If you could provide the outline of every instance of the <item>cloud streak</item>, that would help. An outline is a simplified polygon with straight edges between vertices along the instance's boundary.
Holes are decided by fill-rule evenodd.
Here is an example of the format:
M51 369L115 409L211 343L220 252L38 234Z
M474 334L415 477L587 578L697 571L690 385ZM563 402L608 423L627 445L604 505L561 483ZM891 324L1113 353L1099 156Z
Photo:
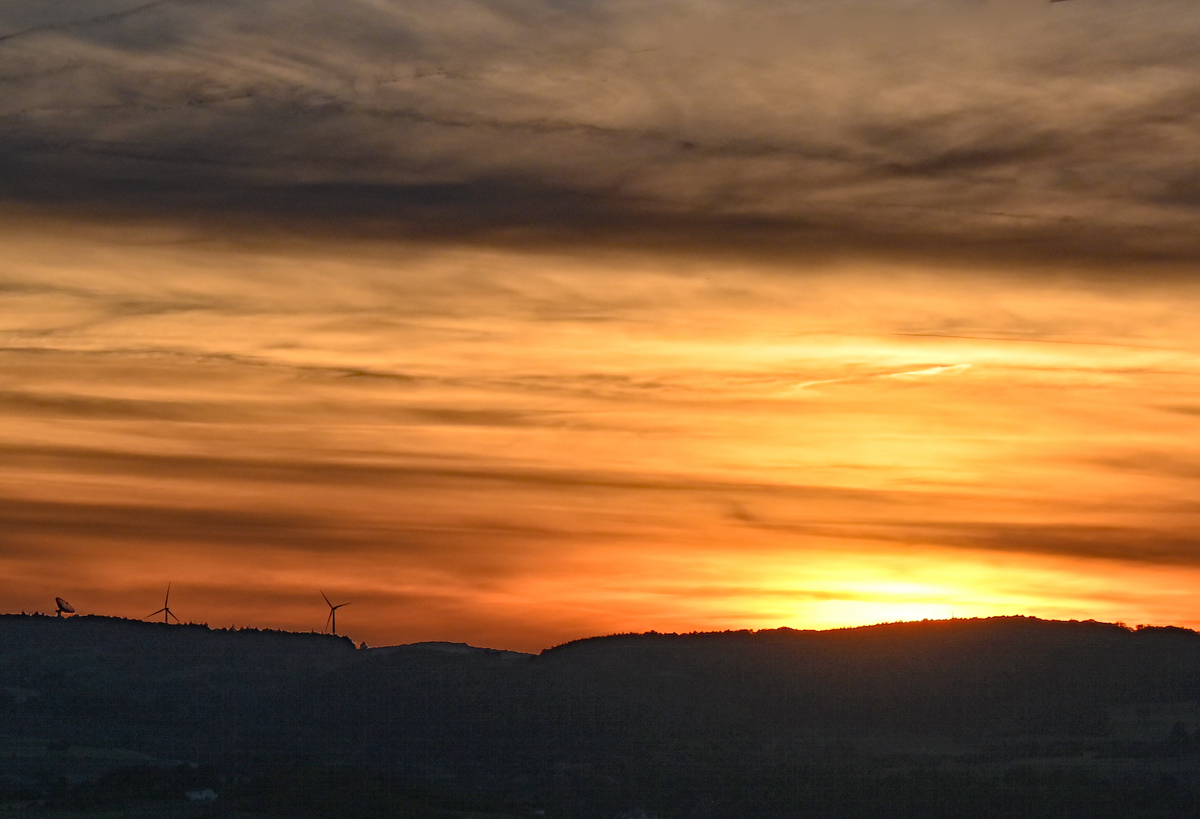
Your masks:
M862 3L838 10L828 4L693 4L656 0L595 4L354 0L329 8L272 0L246 5L214 0L129 5L109 3L40 13L32 3L9 4L0 21L9 31L0 42L0 147L9 197L202 211L221 206L336 220L346 229L369 229L368 216L409 235L498 237L518 226L544 235L635 242L776 245L793 253L849 252L856 247L922 254L1003 253L1045 263L1107 258L1190 260L1197 254L1194 114L1200 78L1192 44L1200 30L1200 13L1180 1L1083 0L1005 17L967 5Z

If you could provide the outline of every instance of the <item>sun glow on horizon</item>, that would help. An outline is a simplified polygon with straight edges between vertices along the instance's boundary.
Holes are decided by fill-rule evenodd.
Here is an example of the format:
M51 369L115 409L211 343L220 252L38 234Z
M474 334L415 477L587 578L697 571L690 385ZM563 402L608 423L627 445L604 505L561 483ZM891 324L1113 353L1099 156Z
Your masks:
M711 261L347 244L325 249L239 248L216 242L112 242L42 226L6 233L8 308L0 317L0 508L5 520L5 607L32 610L59 593L88 611L141 616L170 578L184 619L306 628L324 617L315 588L356 601L338 619L347 632L373 644L440 638L529 650L596 633L780 627L827 628L886 621L1005 614L1194 625L1196 508L1187 502L1200 458L1194 383L1200 374L1199 290L1184 283L1168 289L878 266L751 267Z

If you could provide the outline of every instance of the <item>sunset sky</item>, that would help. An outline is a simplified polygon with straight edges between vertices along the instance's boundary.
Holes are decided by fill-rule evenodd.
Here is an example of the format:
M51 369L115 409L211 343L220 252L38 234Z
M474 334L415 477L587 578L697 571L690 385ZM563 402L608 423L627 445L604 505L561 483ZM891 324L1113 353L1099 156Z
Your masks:
M1200 627L1200 7L1190 0L1072 0L1056 4L898 0L337 0L6 0L0 4L0 611L52 611L58 594L84 612L139 617L161 607L167 581L179 617L211 624L319 630L328 614L318 590L340 603L338 630L374 645L443 639L524 651L609 632L831 627L910 619L1017 614Z

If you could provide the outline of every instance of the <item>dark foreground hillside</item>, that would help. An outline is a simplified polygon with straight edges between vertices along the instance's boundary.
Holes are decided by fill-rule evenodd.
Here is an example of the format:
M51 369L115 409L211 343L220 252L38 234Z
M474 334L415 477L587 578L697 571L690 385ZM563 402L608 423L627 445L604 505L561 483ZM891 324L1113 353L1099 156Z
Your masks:
M535 656L436 643L363 651L344 638L276 632L215 630L91 617L1 616L0 626L0 803L19 815L384 817L388 816L769 817L1200 817L1200 635L1190 631L1018 618L922 622L826 632L777 631L615 636L574 642Z

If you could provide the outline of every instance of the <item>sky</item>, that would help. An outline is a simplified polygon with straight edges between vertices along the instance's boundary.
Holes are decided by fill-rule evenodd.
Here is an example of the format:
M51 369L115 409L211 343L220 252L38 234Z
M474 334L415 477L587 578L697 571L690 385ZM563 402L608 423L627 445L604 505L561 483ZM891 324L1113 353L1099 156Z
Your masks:
M1200 8L1181 0L735 2L656 0L154 0L6 0L0 8L0 611L52 611L56 594L86 613L139 617L161 607L168 581L176 615L215 626L321 629L328 613L320 591L340 603L338 630L371 646L437 639L532 651L580 637L616 632L839 627L898 620L1015 614L1200 627L1200 504L1200 219Z

